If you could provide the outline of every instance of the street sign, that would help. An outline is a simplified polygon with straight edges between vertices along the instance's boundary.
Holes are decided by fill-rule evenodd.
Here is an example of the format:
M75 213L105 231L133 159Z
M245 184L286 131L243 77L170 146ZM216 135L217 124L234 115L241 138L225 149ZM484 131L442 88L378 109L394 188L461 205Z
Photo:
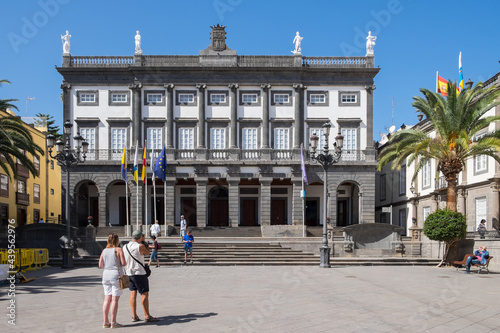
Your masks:
M391 213L391 207L382 207L382 213Z

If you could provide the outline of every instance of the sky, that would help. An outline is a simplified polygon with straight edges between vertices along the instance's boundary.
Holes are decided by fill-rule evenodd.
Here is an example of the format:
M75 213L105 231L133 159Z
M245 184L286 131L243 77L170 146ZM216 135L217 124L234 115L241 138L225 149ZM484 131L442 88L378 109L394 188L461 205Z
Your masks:
M303 38L301 46L303 56L364 56L366 39L369 30L377 39L374 49L375 65L381 69L374 81L374 140L379 141L381 133L386 133L391 126L411 125L417 122L417 113L412 106L413 96L421 96L420 88L436 89L436 70L444 79L458 80L458 58L461 50L464 80L470 79L475 83L489 79L500 71L500 42L498 24L499 0L474 1L380 0L308 0L182 0L144 0L140 1L120 0L25 0L20 1L1 1L0 10L3 14L0 29L0 77L12 83L0 85L0 99L17 99L18 115L32 117L39 113L53 115L57 125L62 126L62 103L60 99L62 78L54 67L62 64L62 36L68 30L71 36L71 54L76 56L99 55L134 55L134 33L139 29L142 39L142 48L144 55L197 55L210 44L210 26L218 24L226 26L227 37L226 44L240 55L290 55L294 47L293 40L297 30Z

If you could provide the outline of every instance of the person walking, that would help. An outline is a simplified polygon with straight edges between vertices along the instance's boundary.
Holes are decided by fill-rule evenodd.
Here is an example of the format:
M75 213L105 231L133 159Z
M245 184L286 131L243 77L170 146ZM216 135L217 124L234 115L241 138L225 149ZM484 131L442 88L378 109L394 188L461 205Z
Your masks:
M149 309L149 283L144 264L144 255L151 255L145 240L145 235L139 230L135 230L132 234L132 239L124 248L125 259L127 263L126 268L126 273L130 278L130 284L129 288L130 292L130 303L132 311L132 321L134 322L141 321L137 314L137 293L141 294L141 300L146 322L155 322L160 320L152 316L151 315Z
M155 236L151 236L151 239L153 243L152 245L149 245L149 249L151 250L151 254L148 265L151 266L152 262L152 261L156 260L156 267L160 267L158 256L158 253L159 245L157 241Z
M150 228L151 236L160 237L161 235L161 226L159 225L158 220L155 220L155 222Z
M184 259L184 264L186 264L187 258L187 253L190 252L190 263L193 264L193 247L192 243L194 242L194 238L191 234L190 230L187 230L186 234L183 239L184 245L185 258Z
M187 221L185 220L184 215L181 215L180 218L180 231L181 239L183 239L186 234L187 225Z
M99 268L104 269L102 278L102 282L104 289L104 300L102 309L104 322L103 323L103 328L118 328L124 325L117 323L118 302L122 292L119 286L119 269L121 274L123 274L123 266L125 266L126 262L123 251L119 246L119 238L117 234L112 233L108 236L106 248L102 252L99 261ZM109 319L109 314L111 311L111 322Z

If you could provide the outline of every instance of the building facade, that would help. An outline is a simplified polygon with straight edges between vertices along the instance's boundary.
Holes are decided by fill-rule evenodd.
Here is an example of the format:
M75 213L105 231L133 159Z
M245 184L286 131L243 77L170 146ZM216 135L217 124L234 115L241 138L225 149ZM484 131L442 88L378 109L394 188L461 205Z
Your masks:
M439 208L446 208L447 184L444 176L439 173L436 177L436 166L435 161L431 161L421 169L416 179L412 181L416 165L403 165L400 171L391 169L390 164L386 165L381 172L377 172L376 183L376 221L401 226L404 230L403 234L410 235L410 228L414 223L421 228L428 215L434 212ZM485 218L488 230L499 230L500 206L500 166L493 158L485 156L477 156L467 161L464 171L460 173L457 185L457 211L467 216L468 232L475 232L481 220ZM425 119L418 122L415 127L433 135L434 130L430 123ZM494 85L500 87L500 73L498 73L484 83L485 88ZM481 135L498 129L500 125L496 123L492 123L478 134ZM500 107L497 106L486 113L484 117L500 115ZM385 140L378 149L382 149L388 140Z
M39 173L39 177L34 178L25 166L19 163L16 166L18 174L18 179L9 179L8 175L2 170L0 170L0 179L1 183L0 194L0 208L1 224L6 227L9 220L16 220L16 226L21 226L27 224L38 223L42 217L44 221L50 223L61 223L61 168L48 155L47 149L45 148L45 156L31 156L33 162ZM33 142L42 148L46 146L46 127L34 125L36 123L33 118L28 119L22 118L25 125L28 129L32 136ZM0 117L16 115L10 110L8 112L0 111Z
M156 219L163 225L178 225L181 213L185 216L190 226L237 227L268 225L303 225L303 211L301 163L301 144L307 161L309 138L314 132L321 138L318 147L324 146L323 123L330 122L332 126L330 137L334 137L340 132L344 137L342 160L328 170L329 199L323 199L323 169L315 163L306 161L309 184L306 188L306 226L319 226L323 224L322 211L327 208L332 226L374 222L376 152L373 146L373 108L374 78L380 69L374 67L374 57L305 57L298 51L292 56L241 56L227 47L225 27L213 26L211 45L197 55L143 55L139 45L134 56L115 56L111 57L63 55L63 65L57 69L63 78L64 119L75 123L74 131L80 133L90 144L86 162L72 168L70 176L71 214L78 225L85 225L87 216L92 215L97 226L125 226L128 214L131 226L149 224ZM151 180L150 154L157 156L164 145L167 157L166 180ZM135 147L141 161L145 143L148 163L148 177L145 185L140 179L140 164L138 185L133 180L132 171ZM127 147L128 181L124 182L119 171L123 148Z

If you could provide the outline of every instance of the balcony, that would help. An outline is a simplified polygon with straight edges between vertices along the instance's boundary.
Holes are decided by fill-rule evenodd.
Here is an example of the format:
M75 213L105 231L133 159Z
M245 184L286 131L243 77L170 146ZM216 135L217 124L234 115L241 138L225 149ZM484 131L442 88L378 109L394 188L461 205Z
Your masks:
M442 190L447 188L448 186L448 185L447 181L446 181L444 176L440 176L436 181L435 186L435 190Z
M185 150L177 149L167 149L167 163L173 161L205 161L209 162L226 161L230 162L247 161L251 161L267 163L272 162L281 162L300 163L300 149L244 149L189 149ZM340 162L341 163L349 164L368 163L376 163L376 150L344 150ZM120 162L122 158L123 150L109 149L95 149L89 151L86 155L86 163L99 162L113 161ZM130 148L127 152L127 163L133 163L135 150ZM149 149L146 153L148 164L151 159L151 150ZM154 150L154 161L156 159L161 150ZM309 160L309 152L304 150L304 159ZM139 154L142 161L142 148Z
M30 178L29 177L29 169L26 167L20 164L16 164L17 171L18 177Z
M16 192L16 204L18 205L22 205L27 206L30 204L29 201L29 194Z

